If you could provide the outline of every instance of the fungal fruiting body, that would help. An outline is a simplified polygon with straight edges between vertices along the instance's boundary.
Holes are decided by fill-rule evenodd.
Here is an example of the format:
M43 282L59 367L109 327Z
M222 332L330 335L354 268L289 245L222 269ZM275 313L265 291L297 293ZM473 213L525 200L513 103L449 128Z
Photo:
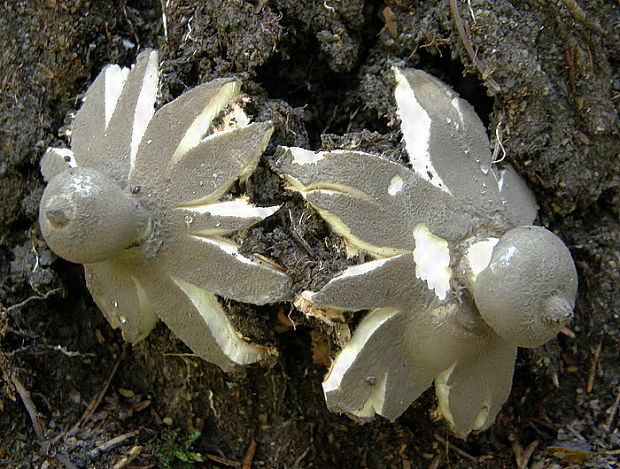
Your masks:
M84 265L87 284L93 298L112 326L121 330L125 340L135 343L147 336L160 318L199 356L225 369L262 360L275 351L248 342L234 329L216 295L257 305L283 300L290 292L289 280L285 273L264 262L240 254L230 235L255 224L274 213L279 207L255 207L245 197L233 198L226 194L235 182L250 175L267 145L273 129L270 123L251 123L240 107L240 82L235 78L214 80L195 87L154 112L158 83L158 57L156 51L148 50L139 55L136 64L130 69L109 65L102 71L86 93L83 104L72 124L71 149L49 148L41 162L42 173L48 183L41 202L39 220L43 235L51 248L64 259Z
M551 339L572 316L578 279L569 251L557 237L544 228L532 226L537 210L535 200L519 176L508 166L500 170L493 163L485 128L471 106L440 81L419 70L394 69L396 81L395 97L409 168L376 155L348 150L313 152L298 148L281 148L275 167L292 189L300 193L347 243L348 251L369 253L375 260L348 268L317 292L305 291L301 299L308 308L345 311L370 310L335 359L322 386L329 409L368 419L378 414L394 420L434 382L441 413L460 437L490 426L509 395L517 347L535 347Z

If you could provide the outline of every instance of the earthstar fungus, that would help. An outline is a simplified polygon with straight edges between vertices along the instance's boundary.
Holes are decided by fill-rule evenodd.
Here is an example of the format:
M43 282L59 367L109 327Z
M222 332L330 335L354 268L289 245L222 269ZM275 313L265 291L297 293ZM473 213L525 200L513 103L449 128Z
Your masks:
M517 347L536 347L552 338L571 317L577 290L577 275L569 251L557 237L544 228L531 225L538 209L532 194L510 166L498 169L492 158L485 129L472 107L443 83L420 70L395 68L395 95L409 168L376 155L348 150L314 152L298 148L282 148L275 166L283 178L346 240L350 252L364 251L376 259L347 269L317 292L304 292L301 299L311 307L344 311L370 310L336 358L323 384L328 408L366 419L378 414L394 420L434 382L441 413L460 437L489 427L509 395Z
M48 184L41 202L39 219L43 235L51 248L67 260L84 264L87 284L93 298L111 325L121 330L125 340L135 343L147 336L160 318L196 353L226 370L261 360L274 352L270 349L249 343L235 330L216 296L260 305L285 299L290 291L289 279L283 272L266 263L240 254L230 235L255 224L274 213L279 207L255 207L244 197L234 198L226 196L234 181L251 175L274 130L270 123L250 123L240 106L240 82L233 78L214 80L195 87L154 112L158 83L158 56L156 51L148 50L140 54L131 70L112 64L104 68L85 95L83 104L72 124L71 149L49 148L41 162L42 173Z

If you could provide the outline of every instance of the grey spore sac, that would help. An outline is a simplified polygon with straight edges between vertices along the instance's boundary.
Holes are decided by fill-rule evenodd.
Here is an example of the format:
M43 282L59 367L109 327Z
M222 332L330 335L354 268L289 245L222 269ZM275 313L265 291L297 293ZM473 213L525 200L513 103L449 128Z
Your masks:
M216 79L191 89L155 112L154 107L158 84L158 56L156 51L146 50L138 56L136 64L130 69L112 65L105 67L87 91L83 103L72 124L71 149L49 148L41 162L41 170L48 184L41 201L39 221L44 238L57 254L70 261L84 264L87 285L95 301L113 327L120 328L125 340L135 343L146 337L160 318L197 354L225 370L263 360L277 353L273 349L249 343L231 324L216 295L253 304L266 304L286 299L290 293L290 280L284 272L265 262L242 255L230 237L235 231L248 228L274 213L279 207L256 207L244 197L233 198L226 194L238 178L247 178L253 171L273 132L271 123L250 123L244 112L239 80L232 78Z
M334 360L322 386L329 409L364 420L379 415L395 420L434 382L440 411L459 437L490 427L510 393L517 347L536 347L553 338L571 318L577 292L577 275L570 253L559 238L544 228L532 225L538 211L534 197L514 170L506 164L501 170L493 160L485 128L472 107L442 82L420 70L395 68L395 96L409 168L373 154L347 150L315 152L299 148L280 148L275 168L291 189L298 192L346 242L350 254L362 251L375 259L346 269L317 292L306 291L296 300L301 309L318 318L332 311L370 310Z

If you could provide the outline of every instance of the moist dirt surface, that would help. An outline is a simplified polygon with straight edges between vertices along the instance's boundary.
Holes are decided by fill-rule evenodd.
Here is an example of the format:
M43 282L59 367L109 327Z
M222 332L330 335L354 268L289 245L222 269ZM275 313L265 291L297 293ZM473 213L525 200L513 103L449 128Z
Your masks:
M0 467L21 468L336 468L499 468L618 467L620 378L620 261L619 206L620 7L616 0L498 1L325 0L154 0L132 1L56 0L7 0L0 7L0 287ZM338 344L334 329L307 317L287 303L258 307L229 302L230 316L246 337L278 348L280 356L270 367L253 366L228 375L196 357L161 322L145 342L128 347L97 310L86 289L81 267L58 259L43 242L37 223L38 205L44 186L37 164L47 146L68 146L66 132L83 93L106 63L133 64L140 49L159 48L162 65L159 107L193 86L213 78L234 75L243 79L253 119L273 121L276 131L255 175L243 187L257 204L283 204L282 210L246 233L243 251L267 256L290 272L296 292L319 287L345 267L361 259L347 259L342 242L300 198L287 193L270 168L277 145L294 145L312 149L355 148L403 160L393 93L392 65L422 68L448 83L474 106L486 125L497 156L511 163L534 191L540 206L538 222L557 233L569 246L579 271L580 286L575 319L564 334L539 349L519 351L511 396L491 429L463 440L454 437L444 422L434 417L435 397L429 390L394 423L379 418L364 425L326 410L320 384ZM353 329L360 314L345 317Z

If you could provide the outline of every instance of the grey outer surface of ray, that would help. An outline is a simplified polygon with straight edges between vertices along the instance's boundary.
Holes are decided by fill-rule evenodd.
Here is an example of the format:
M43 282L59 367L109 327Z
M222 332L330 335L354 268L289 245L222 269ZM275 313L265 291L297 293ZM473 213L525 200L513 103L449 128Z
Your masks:
M377 414L395 420L434 381L440 412L460 437L490 427L510 392L517 346L536 346L552 338L570 318L575 301L577 276L569 251L557 237L544 228L532 226L537 210L536 200L516 172L508 164L499 169L493 161L485 128L472 107L441 81L419 70L394 69L396 81L395 96L409 166L404 166L372 154L343 150L315 152L298 148L279 148L274 167L291 189L298 192L353 249L374 255L375 260L348 268L318 291L301 294L311 307L341 311L369 310L334 361L323 385L328 408L366 420Z
M262 305L287 299L290 294L290 280L285 273L271 265L239 253L237 244L227 237L236 231L248 228L274 213L279 207L256 207L245 198L227 198L226 194L237 179L248 176L256 167L273 131L271 123L249 123L237 103L240 98L240 81L234 78L218 79L198 86L154 112L158 81L158 55L154 50L146 50L138 56L136 64L130 69L110 65L105 67L85 94L84 102L72 125L72 149L49 148L41 160L41 171L48 184L40 205L40 223L45 240L57 254L71 261L84 264L87 285L96 303L112 326L121 330L125 340L134 343L146 337L160 318L197 354L226 370L266 359L274 350L247 342L232 325L216 296Z

